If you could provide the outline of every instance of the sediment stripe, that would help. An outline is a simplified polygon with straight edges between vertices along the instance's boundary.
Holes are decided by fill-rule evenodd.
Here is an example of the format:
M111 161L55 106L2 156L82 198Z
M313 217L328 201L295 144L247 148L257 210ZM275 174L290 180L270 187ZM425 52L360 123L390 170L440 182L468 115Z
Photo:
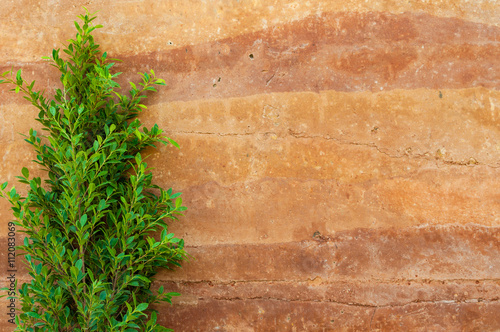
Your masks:
M431 329L437 331L461 330L471 331L480 326L482 331L497 331L500 327L500 319L498 313L500 305L497 301L488 301L473 303L422 302L399 306L362 306L324 302L296 301L283 301L271 299L233 300L219 300L205 299L194 305L176 304L172 306L167 304L153 306L161 312L158 316L159 323L166 327L181 331L314 331L399 331L403 330L414 331L427 331ZM14 325L5 323L0 330L5 332L14 330ZM0 303L5 309L8 300L2 298Z
M211 245L188 248L190 253L195 259L176 272L162 271L158 274L157 280L190 281L212 280L216 282L247 281L292 281L313 279L319 277L323 280L334 281L410 279L470 279L500 279L500 227L487 228L471 226L444 226L396 229L360 229L323 235L316 234L317 240L277 244L239 245Z
M500 91L481 88L452 90L447 89L433 90L424 89L408 90L397 90L374 93L367 92L349 93L335 91L278 93L262 94L238 98L199 100L183 102L163 102L152 105L139 116L146 126L152 126L155 122L175 139L184 134L214 136L245 136L262 137L266 135L278 138L320 138L333 140L341 144L356 144L369 146L393 157L417 157L440 160L450 164L474 164L499 166L498 152L500 148L498 129L500 125ZM30 128L40 128L34 119L38 110L29 104L4 103L0 108L0 119L5 123L0 130L0 143L5 144L24 139L18 133L28 133Z
M453 90L442 89L438 90L419 89L413 90L397 90L374 93L346 93L333 91L260 94L248 97L177 102L155 104L140 117L148 126L157 123L174 137L181 133L203 134L217 136L252 135L257 136L266 134L281 138L289 136L297 138L320 138L333 140L341 144L355 144L371 146L392 157L419 157L442 160L452 164L466 164L471 162L495 166L499 165L498 153L500 149L498 128L500 124L500 91L480 88Z
M122 59L125 63L117 65L117 70L127 73L120 78L122 83L136 79L135 72L154 68L158 75L167 79L168 90L154 97L158 101L187 100L207 98L226 98L273 92L334 90L339 91L376 91L397 89L486 87L497 90L500 86L499 73L494 69L500 66L499 28L450 18L439 18L426 14L369 13L325 13L319 16L309 16L302 20L286 24L278 28L271 28L216 41L181 47L171 50L155 51L128 56L122 53L113 55ZM57 77L38 63L30 64L20 64L34 78L51 77L53 83ZM10 68L10 63L3 63L0 72Z
M455 162L444 159L437 153L422 156L390 155L373 144L339 141L322 137L302 138L291 136L279 137L273 133L254 135L228 136L189 134L177 134L173 137L183 148L179 150L172 147L161 147L156 150L145 150L145 154L149 155L148 164L156 169L156 181L161 184L170 184L182 188L214 181L225 186L240 182L252 181L264 178L291 178L303 180L334 180L341 184L352 184L401 177L409 177L420 170L429 169L439 171L439 167L444 166L463 168L462 172L474 173L483 179L491 176L491 181L495 182L494 177L498 172L497 165L488 165L467 159L463 161ZM34 153L24 141L16 141L5 145L0 152L0 156L4 161L0 166L0 174L4 174L7 180L13 180L23 165L29 164L33 168L38 168L30 160L34 159Z
M215 182L202 183L185 188L172 184L174 176L161 185L183 192L184 204L189 207L185 217L178 222L171 222L170 231L185 239L189 245L227 244L265 244L311 240L318 234L328 235L336 232L361 228L401 228L424 225L461 225L474 224L493 228L499 225L500 208L496 189L500 185L498 172L479 168L450 167L443 169L426 170L405 176L359 183L340 183L335 180L308 180L277 178L267 178L224 186ZM3 203L0 215L2 221L0 225L5 228L12 215L7 203ZM470 185L471 178L475 186Z
M211 300L201 301L195 306L186 305L170 306L157 306L164 315L159 315L159 322L165 326L181 331L203 331L212 330L235 331L396 331L470 331L475 330L479 325L481 330L490 331L497 331L500 327L500 317L497 313L500 309L500 303L496 302L474 303L417 303L399 307L366 307L331 303L299 301L294 302L260 299L258 300L233 300L223 301Z
M454 224L465 225L470 223L487 226L498 226L500 211L498 204L498 193L493 189L498 187L498 173L455 169L449 169L447 174L441 170L416 172L410 176L356 184L341 184L334 180L308 180L269 178L227 186L223 186L214 182L193 186L182 191L185 203L189 208L181 222L172 223L170 230L183 238L191 245L245 243L270 243L309 240L317 233L326 234L358 228L400 228L422 225ZM468 185L472 177L474 182L474 189Z
M210 281L196 282L154 282L151 290L156 291L161 284L167 291L181 293L181 295L173 298L173 302L176 307L187 307L202 304L207 301L221 302L243 300L271 300L283 302L316 302L329 303L354 307L398 307L411 305L417 303L491 303L499 300L500 288L500 281L480 280L455 280L451 281L443 280L385 280L357 282L325 282L318 277L312 280L287 282L273 281L250 281L240 282L236 281L225 284ZM30 280L22 278L17 272L16 279L20 283ZM11 283L7 280L0 282L0 286L5 287Z
M493 281L487 280L417 280L413 279L401 280L389 280L365 281L327 282L318 277L311 280L287 282L275 281L252 281L221 283L211 281L193 282L155 282L153 289L163 286L169 291L183 294L179 297L174 298L175 303L181 305L195 305L206 300L244 300L265 299L283 301L306 301L329 302L348 305L369 306L401 306L419 302L486 302L499 300L500 290L500 280Z
M170 90L162 96L171 100L185 100L212 97L220 98L250 95L264 92L311 91L331 90L346 91L429 88L459 88L477 86L499 88L498 73L493 69L499 65L498 55L500 51L497 41L500 35L500 29L454 19L437 18L426 14L346 13L326 13L320 16L311 16L275 29L268 29L249 34L165 52L125 57L123 63L132 63L145 69L145 64L165 73Z
M277 298L286 283L297 284L294 292L287 293L292 300L295 292L300 295L303 290L310 286L318 287L310 294L324 294L319 299L338 299L340 303L346 299L356 300L351 297L340 298L336 294L340 291L338 287L347 284L367 283L374 280L382 284L392 284L385 294L391 294L404 285L401 281L406 279L406 284L410 283L424 284L432 281L452 285L448 288L440 288L441 298L449 297L454 282L468 282L471 288L470 282L492 282L487 292L493 300L498 298L498 290L494 284L500 280L500 227L485 228L469 225L467 226L443 226L395 229L360 229L329 234L316 234L314 240L286 243L250 245L241 244L229 245L209 245L186 248L194 259L183 264L183 268L175 271L160 271L156 277L157 283L172 282L180 283L203 282L211 282L215 284L248 283L257 282L256 287L263 287ZM235 295L243 297L254 287L250 284L247 288L235 288L230 292L219 286L220 290L216 294L230 298ZM17 259L17 277L27 278L26 270L20 259ZM2 262L2 276L8 276L6 258ZM269 286L257 285L264 282L277 283L276 288L271 291ZM2 238L3 248L7 248L6 239ZM377 298L368 298L367 306ZM407 295L401 295L400 301L407 299ZM368 293L360 290L358 297ZM394 299L388 295L385 299Z
M97 22L106 26L98 36L99 43L116 54L134 54L148 52L155 50L163 51L185 45L190 45L227 38L232 38L243 33L259 31L267 27L271 29L280 27L290 22L302 20L311 15L320 15L326 12L351 12L363 13L381 11L396 14L409 12L426 13L439 17L451 17L499 26L500 7L492 0L452 0L406 1L391 0L379 1L352 0L340 1L321 0L313 1L275 0L261 0L246 4L235 1L220 0L205 2L194 0L179 2L151 0L141 1L116 1L92 3L86 4L90 11L100 10ZM35 2L24 0L19 0L15 2L5 1L0 2L0 52L1 58L22 61L32 61L50 53L53 48L59 47L61 42L73 37L75 31L72 21L84 10L70 2L60 1L55 3L47 0ZM440 28L433 31L438 34Z

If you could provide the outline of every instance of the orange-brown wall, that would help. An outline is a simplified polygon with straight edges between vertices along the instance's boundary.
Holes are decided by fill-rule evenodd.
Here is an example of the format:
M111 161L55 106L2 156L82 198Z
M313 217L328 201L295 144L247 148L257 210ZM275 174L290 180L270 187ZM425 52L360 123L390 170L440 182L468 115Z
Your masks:
M37 88L51 90L57 85L58 73L40 59L74 34L73 22L84 4L91 11L100 10L97 22L104 25L95 38L110 55L123 60L121 82L137 79L137 72L152 69L169 84L150 99L141 121L149 125L157 122L182 148L161 148L150 156L157 184L182 192L189 210L184 219L171 227L179 237L184 237L193 259L175 272L160 271L156 284L182 293L173 306L159 306L161 323L181 331L500 331L500 4L494 0L348 0L344 1L238 0L102 1L18 0L0 2L0 71L22 68L26 79L37 79ZM19 134L37 126L33 107L0 85L0 179L13 181L23 165L37 173L32 151ZM0 201L1 275L6 285L6 227L11 216L7 202ZM0 309L0 331L12 331L4 309ZM25 272L18 272L18 280L27 280Z

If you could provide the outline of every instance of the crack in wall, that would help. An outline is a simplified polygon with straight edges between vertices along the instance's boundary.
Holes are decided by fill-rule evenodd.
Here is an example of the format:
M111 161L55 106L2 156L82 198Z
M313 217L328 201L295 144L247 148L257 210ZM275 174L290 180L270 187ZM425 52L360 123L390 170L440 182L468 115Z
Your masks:
M377 308L374 308L373 313L370 320L369 328L370 332L372 329L372 325L373 319L377 310Z
M500 278L488 278L470 279L460 278L438 279L429 279L425 278L419 279L402 278L388 279L375 278L367 279L362 279L345 278L341 279L328 279L320 285L327 286L331 284L337 285L341 284L350 285L356 283L365 283L370 282L375 284L402 285L406 285L409 283L424 285L429 285L433 284L446 285L449 283L471 284L471 286L478 286L477 282L485 282L497 284L500 286ZM156 282L164 282L188 285L193 284L207 284L211 286L234 286L238 284L263 283L267 284L272 283L294 284L301 283L308 283L314 280L315 277L304 279L266 279L232 280L228 281L203 279L195 280L182 280L160 279L156 279Z
M225 301L244 301L251 300L274 301L282 302L303 303L320 303L335 304L353 307L362 307L378 309L385 308L401 308L417 304L418 305L434 304L441 305L439 304L449 305L454 304L458 305L463 304L477 303L488 304L500 303L500 299L496 298L488 300L479 298L464 300L444 300L428 301L416 300L400 304L375 305L362 303L337 301L329 299L321 300L317 299L313 300L289 299L270 297L257 296L253 297L210 297L208 300ZM207 300L206 298L199 298L199 300Z
M437 156L428 151L421 153L411 153L411 149L406 149L404 153L395 154L383 149L374 143L372 142L360 142L350 141L326 135L309 135L302 133L295 132L288 128L288 135L298 139L320 139L333 141L340 145L345 145L362 146L374 149L378 152L387 156L390 158L398 159L402 158L426 160L430 162L435 162L439 168L439 163L450 166L462 166L469 167L484 166L495 169L500 167L500 161L496 165L494 164L484 163L477 160L479 158L471 157L467 160L458 161L451 159L444 159L438 152ZM275 132L259 132L237 133L225 132L227 133L194 131L171 131L172 134L194 134L199 135L230 136L239 137L237 136L273 135L277 135Z
M399 154L391 154L388 152L383 150L373 142L368 143L348 141L333 137L320 135L308 135L301 133L294 132L289 128L288 134L293 137L301 139L305 138L308 139L316 139L316 138L328 140L332 140L342 145L347 145L364 146L376 149L378 152L387 156L390 158L395 158L397 159L406 157L410 159L423 159L429 161L435 161L437 165L439 161L446 165L463 166L472 167L481 165L493 168L499 168L500 164L498 165L493 165L479 162L476 158L471 157L466 161L457 161L450 159L445 159L441 157L433 157L431 152L425 151L427 152L415 154L410 151L406 150L405 153Z
M245 133L223 133L213 132L193 131L170 131L169 134L188 134L205 135L224 136L249 136L257 134L255 132Z

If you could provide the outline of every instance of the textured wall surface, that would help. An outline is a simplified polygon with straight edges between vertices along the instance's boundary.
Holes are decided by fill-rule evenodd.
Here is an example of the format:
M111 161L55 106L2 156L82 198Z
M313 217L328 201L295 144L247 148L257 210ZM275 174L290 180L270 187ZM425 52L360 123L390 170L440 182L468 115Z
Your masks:
M152 69L169 84L149 100L149 109L140 118L147 124L159 123L181 146L181 150L163 147L149 158L158 184L181 191L189 211L172 229L185 239L193 259L180 270L160 273L155 288L164 285L183 294L172 306L161 306L161 322L179 331L500 331L500 3L495 0L314 0L211 0L132 0L122 1L4 0L0 2L0 71L22 68L26 79L37 79L37 87L53 91L59 74L40 59L73 35L73 21L82 6L101 11L97 21L105 27L95 34L104 51L124 61L119 67L122 82L137 79L136 72ZM23 165L36 172L32 152L20 135L35 126L33 107L0 85L0 179L13 181ZM0 265L1 285L7 284L6 229L11 215L5 202L0 201ZM1 302L0 328L11 332L5 302ZM28 278L20 269L17 276L20 281Z

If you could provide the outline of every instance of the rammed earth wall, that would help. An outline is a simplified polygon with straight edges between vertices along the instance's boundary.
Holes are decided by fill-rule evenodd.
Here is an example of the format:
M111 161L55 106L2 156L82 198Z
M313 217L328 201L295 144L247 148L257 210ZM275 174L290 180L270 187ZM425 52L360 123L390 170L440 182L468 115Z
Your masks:
M58 72L40 59L74 34L73 21L86 5L90 11L100 10L97 21L105 27L95 34L103 50L121 60L122 82L135 79L134 73L153 69L169 85L147 101L150 108L140 118L149 126L156 123L181 145L181 150L162 147L149 158L159 185L182 191L189 210L183 221L172 226L178 236L184 237L193 259L181 269L173 272L161 271L155 283L183 293L173 306L159 306L161 323L178 331L395 331L500 331L500 6L495 0L365 1L216 0L212 1L83 1L0 1L0 71L22 68L26 80L36 79L38 87L51 92L58 83ZM0 179L12 181L24 165L34 174L43 175L31 161L35 155L19 134L37 127L34 108L2 84L0 94ZM4 199L0 203L0 286L9 286L8 231L11 214ZM0 331L10 331L8 301L1 299ZM28 280L18 258L16 280Z

